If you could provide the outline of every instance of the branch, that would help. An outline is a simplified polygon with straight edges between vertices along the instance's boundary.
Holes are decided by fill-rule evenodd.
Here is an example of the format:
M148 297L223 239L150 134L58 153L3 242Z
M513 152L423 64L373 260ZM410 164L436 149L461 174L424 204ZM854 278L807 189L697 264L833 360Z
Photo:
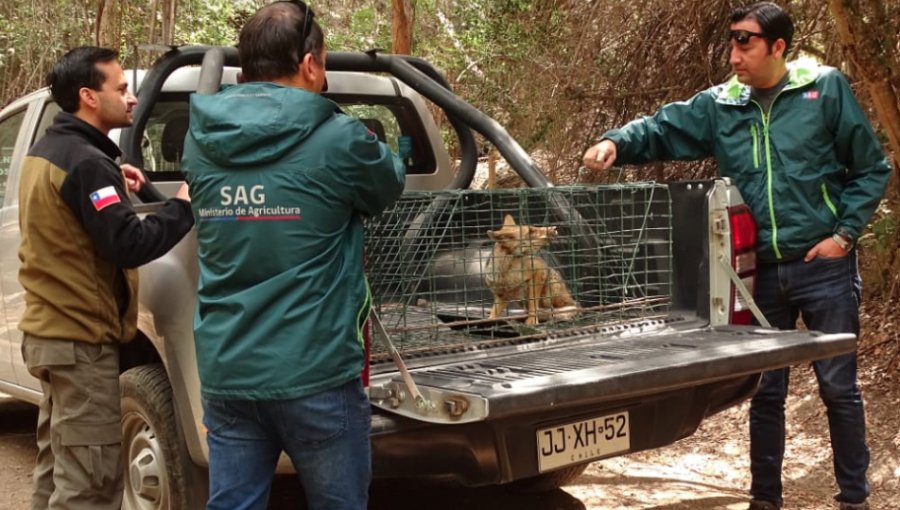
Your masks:
M462 55L467 65L463 72L458 76L457 81L462 77L465 72L470 70L480 79L484 80L484 75L478 66L478 62L471 58L456 34L455 28L451 21L444 14L438 7L436 13L438 19L453 43L454 48Z
M879 63L881 53L878 49L877 36L866 24L859 12L851 12L847 7L859 9L858 0L828 0L845 52L860 71L860 75L870 94L879 120L886 134L894 156L895 169L900 173L900 134L900 102L891 84L891 67ZM899 187L900 180L896 180Z

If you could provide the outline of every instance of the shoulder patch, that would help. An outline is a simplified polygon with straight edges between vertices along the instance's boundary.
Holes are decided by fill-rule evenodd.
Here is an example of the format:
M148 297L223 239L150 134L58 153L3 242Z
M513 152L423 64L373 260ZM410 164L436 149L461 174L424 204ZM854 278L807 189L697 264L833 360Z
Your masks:
M122 202L114 186L107 186L91 193L89 197L96 211L99 211L110 205Z

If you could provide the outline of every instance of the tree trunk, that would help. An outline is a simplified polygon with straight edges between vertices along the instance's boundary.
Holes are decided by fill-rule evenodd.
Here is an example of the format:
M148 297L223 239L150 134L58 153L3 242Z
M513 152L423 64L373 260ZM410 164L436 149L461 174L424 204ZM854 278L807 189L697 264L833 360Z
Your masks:
M862 12L859 0L828 0L846 55L855 65L868 90L881 125L887 135L889 145L894 156L894 170L900 173L900 105L897 92L892 85L892 71L890 63L894 57L892 53L883 49L893 47L892 41L884 40L878 34L885 34L883 27L870 27L865 20L874 18ZM900 179L895 181L900 185Z
M412 40L412 31L415 13L414 0L392 0L392 52L396 54L402 54L407 55L411 54Z
M149 13L150 13L149 20L149 24L147 42L153 44L157 42L156 35L156 14L158 7L158 0L153 0L150 2Z
M177 0L164 0L161 2L162 16L162 43L168 45L174 45L174 40L176 17Z
M120 49L122 32L121 29L121 13L118 0L99 0L98 4L96 21L95 26L95 43L97 46L115 49Z

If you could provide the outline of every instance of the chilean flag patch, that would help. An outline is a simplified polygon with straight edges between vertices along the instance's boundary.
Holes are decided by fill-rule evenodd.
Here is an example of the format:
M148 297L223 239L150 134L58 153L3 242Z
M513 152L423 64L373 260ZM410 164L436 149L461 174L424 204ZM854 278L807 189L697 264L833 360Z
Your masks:
M809 100L817 100L819 97L819 92L816 90L812 90L810 91L804 92L802 95L803 98Z
M122 202L116 191L114 186L108 186L92 192L89 196L96 210L99 211L110 205Z

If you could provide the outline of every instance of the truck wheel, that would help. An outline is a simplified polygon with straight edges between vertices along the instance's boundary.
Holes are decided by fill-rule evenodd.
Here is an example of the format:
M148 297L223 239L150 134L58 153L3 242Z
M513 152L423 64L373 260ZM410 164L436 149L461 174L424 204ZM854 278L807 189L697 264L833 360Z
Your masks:
M191 508L190 482L193 466L185 444L178 434L171 387L164 367L160 364L150 364L129 369L120 376L123 441L125 464L123 510L186 510Z
M532 477L516 481L509 485L509 489L516 492L529 493L534 493L552 491L569 484L576 479L583 473L590 463L583 463L570 466L554 471L545 473Z

